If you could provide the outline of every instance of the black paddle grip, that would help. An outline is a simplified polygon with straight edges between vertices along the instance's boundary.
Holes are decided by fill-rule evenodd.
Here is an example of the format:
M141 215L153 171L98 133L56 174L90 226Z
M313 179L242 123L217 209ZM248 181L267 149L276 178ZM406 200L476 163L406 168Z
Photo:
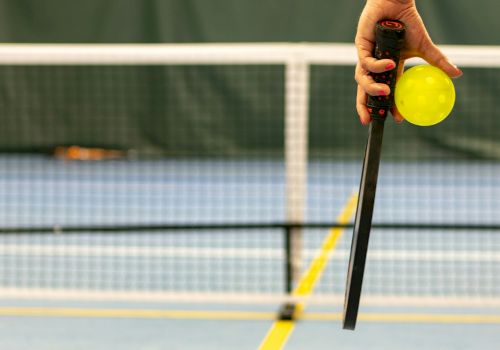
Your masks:
M385 96L368 96L367 103L367 107L371 117L377 119L385 119L389 110L392 107L394 99L394 92L401 49L403 45L405 31L405 27L402 22L394 20L382 20L377 23L375 31L376 43L373 55L377 59L391 59L397 64L393 69L380 73L371 73L374 80L378 83L383 83L389 85L391 90L390 94Z

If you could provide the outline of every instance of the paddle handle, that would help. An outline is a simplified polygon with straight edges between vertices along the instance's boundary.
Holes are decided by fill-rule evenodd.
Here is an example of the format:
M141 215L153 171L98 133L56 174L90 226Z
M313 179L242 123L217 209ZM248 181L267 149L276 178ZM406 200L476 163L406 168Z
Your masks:
M378 83L383 83L389 85L391 91L389 95L385 96L368 96L367 105L370 116L374 119L385 119L394 102L394 91L397 75L401 49L403 45L405 30L405 26L402 22L394 20L382 20L377 23L375 30L375 37L376 43L373 55L377 59L392 59L397 65L391 70L380 73L371 73L374 80Z

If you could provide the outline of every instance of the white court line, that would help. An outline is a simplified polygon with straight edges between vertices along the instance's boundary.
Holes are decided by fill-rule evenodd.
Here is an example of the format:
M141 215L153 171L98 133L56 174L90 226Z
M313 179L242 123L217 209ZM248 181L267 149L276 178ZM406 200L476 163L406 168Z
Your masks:
M342 306L344 298L344 294L322 294L306 296L289 296L277 293L243 293L230 292L226 293L178 291L172 292L124 291L111 291L53 288L0 288L0 298L8 300L46 300L69 301L88 301L139 302L150 303L157 302L190 303L209 303L271 305L277 305L289 302L306 302L310 305L321 305ZM447 296L409 296L387 295L365 295L362 299L362 305L380 306L453 307L465 308L470 307L500 307L500 297L478 297L445 295Z
M285 255L282 249L262 248L237 248L159 247L98 246L63 245L4 244L0 246L0 255L57 256L84 257L92 256L115 257L139 257L150 258L154 257L175 258L223 258L246 259L283 259ZM465 250L380 250L373 249L368 252L369 259L373 260L414 261L451 261L474 262L500 262L500 251ZM330 256L334 259L346 259L349 255L349 250L335 250ZM315 257L316 250L305 250L304 254L306 258Z
M500 251L450 250L368 250L368 259L375 260L395 260L399 261L403 260L408 261L452 261L475 262L483 262L487 261L494 262L500 262ZM335 252L334 258L343 258L349 256L349 251L345 250Z
M226 258L249 259L275 258L278 259L284 258L285 255L282 249L264 249L260 248L256 249L240 248L201 248L179 247L145 247L91 246L69 245L34 245L2 244L0 247L0 255L22 255L45 256L60 256L83 257L89 256L106 257L135 257L154 258L158 257L173 258Z

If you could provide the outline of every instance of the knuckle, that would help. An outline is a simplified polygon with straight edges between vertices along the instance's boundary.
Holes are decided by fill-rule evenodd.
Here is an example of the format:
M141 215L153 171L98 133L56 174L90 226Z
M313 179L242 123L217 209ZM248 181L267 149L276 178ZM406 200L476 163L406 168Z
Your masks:
M366 71L367 73L370 69L369 68L369 63L367 59L366 58L361 61L361 65L362 69Z
M353 77L356 82L358 82L359 70L359 62L356 66L355 70L354 71L354 75Z
M377 95L378 93L377 87L372 84L368 84L365 89L368 95L373 96Z
M357 70L354 75L354 80L359 84L361 84L362 76Z
M445 56L444 56L440 54L439 55L436 59L436 62L434 62L438 65L440 65L446 62L446 60Z

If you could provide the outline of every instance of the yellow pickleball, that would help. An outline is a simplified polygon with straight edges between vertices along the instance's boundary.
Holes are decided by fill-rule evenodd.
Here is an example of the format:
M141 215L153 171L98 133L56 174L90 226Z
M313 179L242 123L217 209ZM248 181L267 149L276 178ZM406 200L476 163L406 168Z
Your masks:
M449 115L453 108L455 100L455 88L450 78L439 68L429 65L419 65L406 70L397 82L395 90L395 103L399 112L410 123L421 126L429 126L434 125L442 121Z

